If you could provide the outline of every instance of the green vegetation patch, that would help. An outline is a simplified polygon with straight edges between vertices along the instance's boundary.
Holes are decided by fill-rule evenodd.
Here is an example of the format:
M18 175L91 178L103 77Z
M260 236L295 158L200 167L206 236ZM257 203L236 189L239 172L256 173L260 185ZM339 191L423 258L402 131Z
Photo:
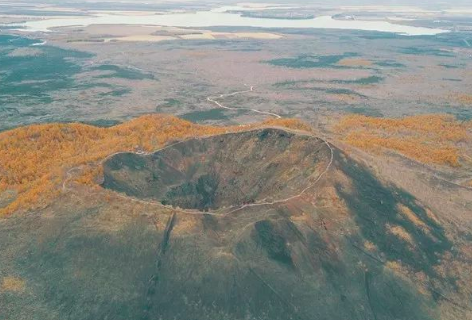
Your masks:
M52 92L64 89L69 89L75 85L74 75L81 72L80 60L93 56L87 53L48 46L40 46L30 47L34 44L40 42L31 39L13 36L0 36L0 72L2 75L2 85L0 88L0 103L4 105L10 104L19 105L29 105L38 103L50 103L52 100L50 96ZM19 49L23 49L22 54L14 54ZM28 50L31 50L31 54L28 54Z
M125 68L120 66L108 64L104 64L97 67L92 68L92 70L104 71L105 73L96 77L101 79L108 78L119 78L133 80L144 80L149 79L154 80L155 78L153 74L145 73L137 69L131 68Z
M109 96L114 97L120 97L127 94L131 92L131 89L127 88L122 88L120 89L116 89L108 92L100 93L100 96L105 97Z
M371 40L388 39L386 40L395 39L402 39L405 37L404 36L399 34L387 32L371 31L372 32L364 31L363 31L361 35L358 37L361 38Z
M405 54L416 55L427 55L443 57L454 57L454 55L452 52L440 49L428 47L419 47L412 46L408 47L400 48L400 52Z
M291 80L279 82L273 84L274 87L279 88L296 88L297 85L302 85L318 83L346 84L368 85L382 82L385 78L378 76L370 76L368 77L364 77L356 79L346 80L341 79L335 80L326 81L313 79L314 80L301 80L297 81ZM313 87L309 89L320 91L326 91L339 90L334 88ZM347 92L329 92L332 93L349 93ZM298 89L308 89L307 87ZM346 90L348 89L338 89L340 90ZM351 90L350 94L354 93Z
M323 82L318 80L312 79L314 80L297 80L299 81L294 80L290 80L278 82L273 84L274 87L278 88L289 87L293 87L299 84L308 84L312 83Z
M366 77L350 80L334 80L330 81L331 83L346 84L352 84L367 85L379 83L384 79L383 77L375 76L368 76L370 77Z
M446 46L454 48L470 48L472 45L472 38L469 32L449 32L447 33L439 34L435 36L432 40L442 46Z
M439 64L439 66L449 69L458 69L459 67L460 66L448 64Z
M318 88L323 90L324 91L328 94L339 94L350 95L354 95L359 97L366 98L366 96L359 93L355 91L349 89L341 88Z
M195 111L182 115L181 118L187 120L194 122L197 122L209 120L226 120L229 118L225 115L225 111L222 109L215 108L217 109L213 109L201 111Z
M107 119L97 119L99 120L85 121L81 123L92 125L93 126L106 128L114 126L120 124L121 122L117 120Z
M275 66L278 66L297 69L322 68L349 68L345 66L341 66L337 65L341 60L350 57L354 57L358 55L354 53L346 53L339 55L302 55L295 57L291 58L287 58L273 59L265 62Z
M355 114L360 114L373 117L382 117L383 115L379 110L367 107L351 106L346 109L347 112Z
M388 60L384 60L386 61L380 61L374 62L374 65L382 67L397 68L402 68L407 67L403 64L395 61Z

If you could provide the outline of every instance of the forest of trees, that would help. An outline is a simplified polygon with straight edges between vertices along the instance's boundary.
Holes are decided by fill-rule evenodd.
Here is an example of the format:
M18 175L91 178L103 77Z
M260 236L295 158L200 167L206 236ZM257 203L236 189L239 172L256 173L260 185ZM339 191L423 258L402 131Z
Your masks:
M462 158L470 151L463 147L470 142L471 122L462 122L449 115L422 115L400 118L380 118L361 115L350 115L343 118L336 126L336 131L342 135L342 139L349 144L366 150L376 152L386 149L394 150L408 157L423 163L432 164L447 165L455 167L460 165Z
M0 216L19 210L26 210L41 207L48 203L55 197L61 193L63 182L69 169L84 165L88 166L76 180L78 183L93 185L97 175L101 174L101 167L96 164L109 155L121 151L134 151L139 150L150 152L161 147L170 141L184 139L189 137L204 136L245 130L267 126L276 126L302 130L309 130L309 126L298 120L292 119L273 119L260 123L244 126L225 127L207 126L198 125L172 116L159 114L144 116L110 128L101 128L78 123L68 124L47 124L27 126L0 133L0 197L6 190L15 191L16 199L0 209Z
M172 116L159 114L144 116L110 128L102 128L77 123L32 125L0 133L0 197L7 191L14 192L16 198L7 205L0 208L0 216L19 210L34 209L45 205L62 192L62 186L68 170L81 166L85 166L74 181L86 185L95 185L96 178L101 175L101 168L98 164L109 155L121 151L153 151L172 141L191 137L204 136L247 130L268 126L284 127L297 130L310 131L311 127L302 121L295 119L271 119L253 125L225 127L198 125ZM470 144L471 122L461 122L450 116L442 115L424 115L395 119L369 117L361 115L352 115L342 118L335 128L345 142L357 147L374 152L386 149L394 150L408 157L424 163L459 166L463 157L470 157L464 153L471 152L462 146Z

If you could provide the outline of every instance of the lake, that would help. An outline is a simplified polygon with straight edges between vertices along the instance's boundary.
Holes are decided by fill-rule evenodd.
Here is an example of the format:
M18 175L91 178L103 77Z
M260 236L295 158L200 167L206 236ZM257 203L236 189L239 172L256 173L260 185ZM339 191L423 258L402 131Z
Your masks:
M447 32L447 30L401 25L395 24L385 21L338 20L334 19L330 16L320 16L313 19L277 19L245 17L238 13L231 12L227 7L213 9L209 11L200 11L188 13L173 13L142 15L122 14L99 14L85 17L47 18L43 20L29 21L19 25L27 31L33 32L38 31L47 32L56 27L79 26L86 26L94 24L114 24L147 25L199 28L222 26L223 27L245 27L268 28L329 29L358 30L386 32L412 36L431 35ZM232 6L231 9L237 9Z

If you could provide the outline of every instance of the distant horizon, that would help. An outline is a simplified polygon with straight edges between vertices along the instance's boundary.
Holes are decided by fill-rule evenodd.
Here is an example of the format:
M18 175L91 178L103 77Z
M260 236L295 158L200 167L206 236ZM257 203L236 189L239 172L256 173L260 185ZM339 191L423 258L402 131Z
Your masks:
M385 5L392 6L424 6L429 7L433 6L437 7L458 6L472 7L472 2L469 0L450 0L446 1L442 0L433 0L429 1L425 0L336 0L328 2L317 0L313 1L307 0L299 0L295 1L287 0L278 0L258 1L260 0L240 1L236 0L232 1L212 1L190 0L127 0L123 1L111 0L96 0L92 1L74 0L67 0L63 1L53 0L30 0L20 3L15 3L16 5L36 4L40 3L45 4L51 4L58 5L104 3L138 4L155 5L171 3L179 3L183 5L190 3L198 2L198 4L224 5L241 3L294 4L303 4L329 6L343 6L347 5L352 6L381 6ZM0 3L14 3L9 0L0 0Z

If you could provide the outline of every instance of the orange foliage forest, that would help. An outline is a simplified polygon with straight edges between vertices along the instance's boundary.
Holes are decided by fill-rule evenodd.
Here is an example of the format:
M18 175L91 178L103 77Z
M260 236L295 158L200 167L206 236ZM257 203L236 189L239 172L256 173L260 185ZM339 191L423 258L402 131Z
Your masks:
M370 117L362 115L350 115L343 118L335 127L336 131L343 135L343 140L349 144L370 151L376 151L384 149L390 149L423 163L456 166L460 166L460 159L463 151L460 145L470 142L470 123L461 122L448 115L421 115L395 119Z
M132 151L141 150L150 152L160 148L170 141L199 136L203 136L247 130L259 127L270 126L277 126L309 131L309 126L298 120L292 119L273 119L253 125L228 127L205 126L199 125L171 116L158 114L144 116L114 127L102 128L77 123L71 124L48 124L27 126L0 133L0 197L7 191L16 195L10 203L0 208L0 216L20 210L34 209L45 205L61 192L68 170L87 164L96 164L107 156L120 151ZM96 176L100 174L100 167L89 166L76 181L83 184L93 184Z

